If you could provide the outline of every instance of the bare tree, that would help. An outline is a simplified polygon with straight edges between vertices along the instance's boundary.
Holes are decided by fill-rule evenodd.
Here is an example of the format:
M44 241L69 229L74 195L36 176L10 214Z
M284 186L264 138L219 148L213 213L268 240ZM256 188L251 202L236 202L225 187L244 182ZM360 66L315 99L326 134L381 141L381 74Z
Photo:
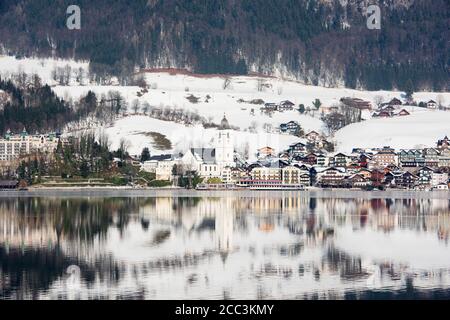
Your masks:
M257 78L257 91L260 92L264 91L265 83L263 79L259 78L258 80Z
M147 115L148 111L149 113L150 107L149 103L145 101L142 105L142 109L141 107L143 113L145 114L143 115Z
M132 109L135 115L138 112L140 108L140 103L138 99L134 99L136 100L133 100L132 105Z
M230 87L231 83L231 81L229 77L227 77L224 79L223 88L224 90L228 89Z
M439 109L442 109L444 105L444 98L442 94L439 94L437 97L437 101L436 101L438 105Z
M131 144L127 139L123 138L122 137L119 143L119 149L118 149L121 159L122 160L123 160L125 156L128 152L129 148L130 148Z
M374 97L374 101L378 108L380 108L385 99L384 98L382 95L377 95Z

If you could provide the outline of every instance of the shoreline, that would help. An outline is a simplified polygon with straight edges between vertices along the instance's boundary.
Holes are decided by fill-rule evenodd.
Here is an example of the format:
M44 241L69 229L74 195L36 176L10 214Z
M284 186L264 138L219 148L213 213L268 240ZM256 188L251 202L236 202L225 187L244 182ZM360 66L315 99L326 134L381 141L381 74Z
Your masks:
M139 189L127 187L39 187L26 190L0 190L0 198L21 197L148 197L152 198L159 197L234 197L263 198L267 197L278 198L292 197L315 198L347 198L352 199L356 198L367 199L414 199L418 198L427 199L450 199L450 192L446 190L423 191L415 190L411 190L391 189L383 191L368 191L353 189L324 189L290 190L201 190L178 188L141 188Z

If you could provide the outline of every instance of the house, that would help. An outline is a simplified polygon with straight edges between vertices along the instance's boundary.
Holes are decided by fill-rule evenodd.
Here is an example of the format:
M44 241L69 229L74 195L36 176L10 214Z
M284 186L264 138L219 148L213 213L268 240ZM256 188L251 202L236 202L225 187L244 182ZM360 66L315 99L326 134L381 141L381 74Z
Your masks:
M437 145L437 149L443 151L441 150L450 149L450 139L446 136L442 139L438 140Z
M341 102L345 105L362 110L371 110L372 108L372 106L370 102L357 98L353 98L345 97L346 98L341 98L340 101Z
M258 159L262 159L268 157L274 157L275 155L275 150L272 148L268 146L261 148L257 150L257 155Z
M275 103L265 103L265 105L259 109L263 112L269 113L273 113L273 112L277 111L278 107L279 106Z
M398 158L397 154L393 151L389 150L388 146L386 149L384 149L373 155L371 163L374 167L380 167L382 168L392 164L393 165L397 165L398 163Z
M280 102L278 105L278 111L282 112L285 111L289 111L293 110L293 108L295 104L288 100L287 100Z
M448 192L449 188L449 185L445 183L441 183L443 184L440 184L433 188L436 190L447 190Z
M348 186L352 187L353 188L363 188L369 186L371 183L371 181L363 176L358 174L354 174L352 175L346 179L347 181Z
M426 167L422 167L417 171L418 179L418 184L422 186L430 186L432 181L433 172L434 172L432 168Z
M330 164L331 166L344 168L348 166L350 164L351 160L352 159L348 156L342 153L338 153L333 157L330 158Z
M393 113L389 111L384 110L380 110L382 111L377 112L372 115L374 117L385 118L389 118L393 116Z
M157 167L155 168L156 180L158 180L171 181L173 177L173 170L174 166L176 163L174 160L170 159L167 160L157 161Z
M280 124L280 132L284 133L288 133L294 135L298 133L300 129L300 125L296 122L295 121L291 121L289 122Z
M317 155L313 153L309 153L309 154L305 156L302 160L305 163L311 165L316 165L317 163Z
M380 187L385 179L385 175L384 171L375 169L371 171L371 179L370 177L371 182L374 187Z
M142 163L141 168L142 171L155 173L158 165L158 162L172 159L173 156L170 154L161 154L163 155L158 155L150 157L149 160L146 161Z
M318 156L317 154L316 162L317 166L324 167L329 166L329 158L323 154L319 154Z
M309 171L307 170L303 170L295 166L287 166L281 169L282 180L284 184L301 184L305 186L309 186L310 184L310 178Z
M360 155L358 159L358 163L361 168L367 168L372 159L372 156L364 153Z
M370 179L372 175L372 172L370 170L366 169L362 169L358 171L357 174L364 177L366 179Z
M299 142L289 146L288 151L292 157L303 157L306 151L306 145L300 142Z
M396 177L395 181L395 185L399 188L403 188L410 189L414 188L419 178L418 176L408 171L405 172L400 175L401 176Z
M320 134L315 131L310 131L309 133L305 135L306 139L310 142L314 142L318 140L320 138Z
M398 98L394 98L387 104L390 106L397 107L402 105L401 99L400 101Z
M274 181L281 181L281 168L277 166L269 166L271 165L267 166L256 167L251 170L250 175L253 181L254 180L260 181L262 180L267 181L269 180Z
M285 161L289 161L291 158L291 156L288 151L284 151L280 153L279 152L278 158Z
M19 184L19 181L15 180L1 180L0 183L0 189L4 190L7 189L17 189Z
M413 149L405 150L401 149L399 153L399 164L403 167L417 167L424 166L425 164L425 159L422 153L422 150L418 149Z
M409 116L410 114L407 110L403 109L396 114L399 116Z
M250 177L250 176L246 170L242 168L231 168L231 180L235 182L245 179L249 179Z
M433 100L429 100L426 104L427 108L430 109L436 109L438 108L438 104Z
M449 176L447 172L439 171L433 171L431 175L431 186L434 187L435 187L441 184L448 184Z
M439 152L437 149L433 148L424 148L422 152L424 158L425 164L425 166L432 167L437 167L439 162Z
M317 181L320 186L325 187L342 187L345 183L344 179L346 175L344 171L338 168L331 167L317 173Z

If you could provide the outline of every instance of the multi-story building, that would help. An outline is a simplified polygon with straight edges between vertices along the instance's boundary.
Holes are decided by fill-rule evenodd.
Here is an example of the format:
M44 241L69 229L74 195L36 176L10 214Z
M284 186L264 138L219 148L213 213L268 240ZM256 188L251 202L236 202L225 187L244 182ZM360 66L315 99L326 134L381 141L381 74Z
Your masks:
M36 152L49 153L55 151L57 147L59 139L56 134L36 135L29 135L24 129L21 134L13 135L9 129L5 136L0 139L0 162L9 162L17 159L21 156L31 154Z
M396 153L391 148L387 147L385 147L377 153L373 155L372 160L370 163L375 167L386 167L389 165L398 165L398 157Z
M439 162L439 152L437 149L433 148L426 148L424 149L423 150L423 155L425 163L425 166L432 167L437 167Z
M431 175L431 185L432 187L436 187L441 184L448 184L448 180L449 178L448 173L439 171L433 171Z

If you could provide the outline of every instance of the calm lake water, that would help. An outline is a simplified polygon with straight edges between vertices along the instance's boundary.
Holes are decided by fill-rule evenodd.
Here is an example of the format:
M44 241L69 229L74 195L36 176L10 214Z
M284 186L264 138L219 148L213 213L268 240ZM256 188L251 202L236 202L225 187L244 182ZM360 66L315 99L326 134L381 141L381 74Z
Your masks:
M125 191L117 192L3 193L0 197L0 299L317 299L450 298L450 193L354 193L238 192L218 193Z

